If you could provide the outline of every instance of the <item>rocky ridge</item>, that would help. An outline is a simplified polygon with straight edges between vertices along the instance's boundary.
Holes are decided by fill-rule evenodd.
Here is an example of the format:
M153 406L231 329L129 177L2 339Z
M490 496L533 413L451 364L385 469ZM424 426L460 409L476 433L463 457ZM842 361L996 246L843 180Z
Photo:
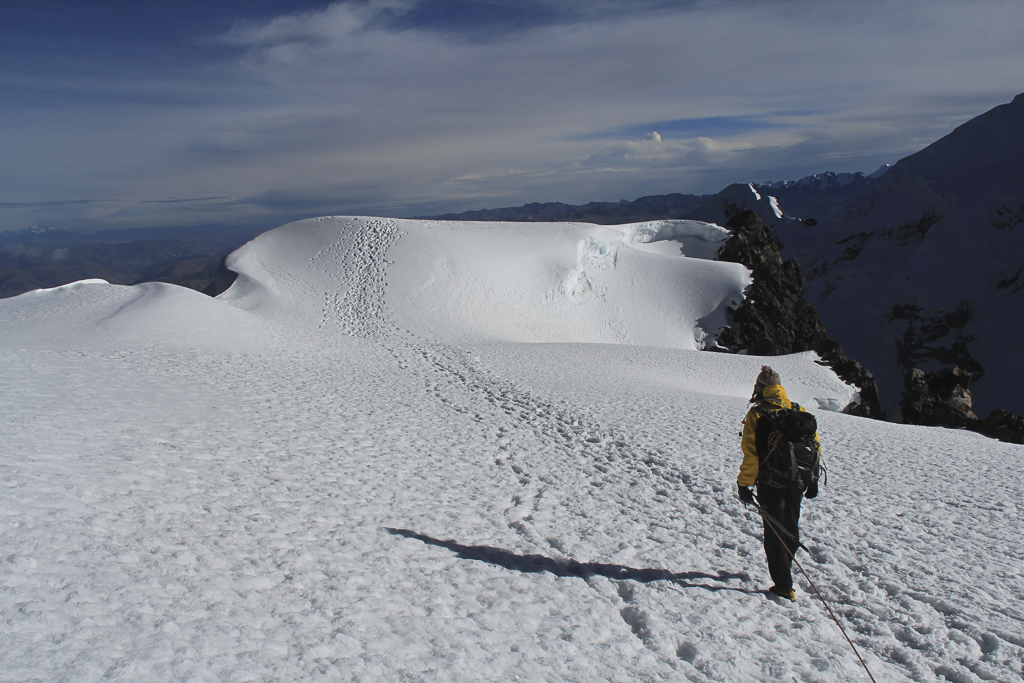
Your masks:
M808 279L806 297L818 311L824 324L855 356L873 369L886 400L885 409L895 416L900 410L899 400L911 371L945 372L957 367L970 373L975 411L987 413L999 407L1022 413L1024 406L1018 387L1024 379L1024 366L1014 361L1021 356L1020 316L1024 309L1024 229L1024 167L1020 163L1020 151L1024 146L1024 94L967 122L920 151L900 160L843 207L812 228L780 224L776 229L785 245L784 254L798 258Z
M733 324L720 331L716 339L717 350L736 353L742 350L755 355L771 356L814 351L821 357L820 363L829 367L844 381L859 388L859 400L845 407L844 413L884 420L873 375L856 361L847 357L839 343L829 338L816 310L803 297L805 280L799 263L794 259L783 261L780 244L755 211L746 209L733 216L725 225L734 232L719 252L718 260L739 263L752 270L752 284L743 302L728 311Z

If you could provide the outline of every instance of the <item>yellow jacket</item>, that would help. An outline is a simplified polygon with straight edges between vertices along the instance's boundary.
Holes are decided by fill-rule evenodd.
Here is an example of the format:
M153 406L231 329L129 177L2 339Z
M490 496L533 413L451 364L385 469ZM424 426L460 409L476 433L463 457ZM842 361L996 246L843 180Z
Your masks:
M758 406L767 411L782 408L791 408L792 404L788 397L784 388L780 385L765 386L762 391L763 399L754 407L750 409L745 417L741 443L743 458L737 480L738 487L746 487L755 485L759 471L759 460L757 452L755 432L757 421L759 417ZM820 443L816 433L815 440L819 445L820 453ZM801 405L800 410L806 412Z

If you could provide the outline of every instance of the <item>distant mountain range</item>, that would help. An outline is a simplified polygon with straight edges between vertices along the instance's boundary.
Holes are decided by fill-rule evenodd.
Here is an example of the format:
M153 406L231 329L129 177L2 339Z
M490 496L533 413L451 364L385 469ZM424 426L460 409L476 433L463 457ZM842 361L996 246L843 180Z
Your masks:
M532 203L521 206L478 210L418 217L424 219L478 221L553 222L574 221L602 224L619 224L664 219L708 220L722 225L741 208L754 208L769 225L784 217L780 206L785 205L787 214L799 216L813 224L839 210L856 197L890 166L885 165L873 174L826 172L805 177L798 180L731 185L715 195L674 194L646 196L633 201L593 202L581 206L561 203ZM763 205L752 205L751 198L755 201L763 201Z
M583 205L571 205L560 203L532 203L521 206L471 211L433 216L421 216L416 218L443 220L531 222L583 222L610 225L661 219L683 219L712 196L674 193L666 195L645 196L633 201L605 202L593 202Z
M21 230L0 232L0 252L28 253L38 255L48 250L83 245L116 244L139 241L170 241L200 244L206 249L217 251L236 246L249 240L274 226L231 226L230 225L171 226L154 228L108 229L92 233L83 233L42 226L32 226Z
M50 288L84 279L101 278L113 284L132 284L151 281L168 282L203 291L215 277L218 265L229 250L219 253L209 253L201 245L172 241L145 240L118 244L83 245L57 248L40 255L18 252L0 253L0 299L36 289Z
M775 197L788 214L806 219L820 221L841 209L849 202L854 199L876 179L889 169L890 165L885 165L872 174L856 173L835 173L829 172L808 176L796 181L783 181L753 184L754 188L760 193Z
M822 173L795 180L730 185L715 195L670 194L580 205L545 203L422 217L447 220L627 223L661 219L691 219L723 224L743 209L752 209L780 239L785 257L796 257L807 276L807 299L817 308L829 334L877 376L883 409L898 419L905 378L913 368L929 370L958 366L972 373L975 407L982 412L999 406L1024 414L1024 400L1017 388L1024 380L1024 333L1024 218L1024 94L968 122L921 151L873 173ZM202 290L210 286L223 255L261 232L263 228L229 229L202 227L146 230L110 230L90 235L40 228L0 234L0 298L36 288L55 286L91 276L125 284L151 280L170 282Z

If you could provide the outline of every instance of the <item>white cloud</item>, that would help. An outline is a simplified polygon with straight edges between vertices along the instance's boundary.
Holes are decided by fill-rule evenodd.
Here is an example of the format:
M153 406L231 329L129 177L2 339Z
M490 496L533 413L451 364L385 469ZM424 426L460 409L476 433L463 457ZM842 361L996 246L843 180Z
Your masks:
M273 211L283 204L344 212L350 205L412 215L428 204L445 210L487 206L490 201L584 201L627 198L666 191L714 192L729 182L794 177L811 172L873 170L939 138L961 120L1012 99L1022 84L1024 5L997 0L859 3L794 1L786 3L692 3L686 8L604 16L585 13L585 21L534 26L489 40L470 41L434 30L389 30L376 18L410 11L412 2L336 3L323 10L237 24L223 34L221 43L238 49L232 60L181 73L163 74L150 90L203 94L180 105L144 107L116 100L95 111L19 111L4 118L19 134L0 141L5 162L0 175L9 202L122 196L127 203L170 197L218 196L291 198L252 210ZM765 128L672 134L658 122L734 117L763 120ZM167 205L123 206L105 221L161 221L173 209ZM0 229L23 227L24 221L57 222L39 211L0 211ZM232 211L229 204L173 207L175 217L195 220ZM607 138L606 130L637 130L636 134ZM82 215L71 205L59 216Z
M411 0L372 0L362 3L334 3L320 10L285 15L263 22L245 20L235 23L219 40L231 45L266 49L289 44L316 44L344 39L362 29L383 11L398 14L406 12L416 4Z

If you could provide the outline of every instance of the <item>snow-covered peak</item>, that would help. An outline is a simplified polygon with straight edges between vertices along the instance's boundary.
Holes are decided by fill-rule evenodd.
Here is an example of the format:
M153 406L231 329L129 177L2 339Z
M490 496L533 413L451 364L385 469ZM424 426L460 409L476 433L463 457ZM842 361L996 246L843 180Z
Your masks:
M7 238L11 238L29 236L38 236L55 234L65 232L53 226L44 226L36 224L32 224L27 227L19 229L6 231L0 234Z
M757 184L757 188L788 189L806 187L818 189L837 187L845 187L856 183L865 184L868 179L876 177L881 173L877 171L870 176L860 172L852 173L839 173L827 172L806 176L798 180L792 181L785 180L781 181L770 181Z
M21 234L33 234L37 235L51 233L55 233L59 231L56 227L50 226L42 226L34 224L26 228L14 232Z
M623 343L687 349L698 348L706 336L726 324L724 307L741 300L750 277L744 267L712 261L728 231L699 221L658 221L618 226L565 223L552 224L389 220L360 217L334 217L297 222L267 233L232 254L227 265L240 273L239 281L220 298L249 310L268 310L308 326L383 335L396 327L445 342L476 340L540 342ZM387 281L386 300L369 303Z

